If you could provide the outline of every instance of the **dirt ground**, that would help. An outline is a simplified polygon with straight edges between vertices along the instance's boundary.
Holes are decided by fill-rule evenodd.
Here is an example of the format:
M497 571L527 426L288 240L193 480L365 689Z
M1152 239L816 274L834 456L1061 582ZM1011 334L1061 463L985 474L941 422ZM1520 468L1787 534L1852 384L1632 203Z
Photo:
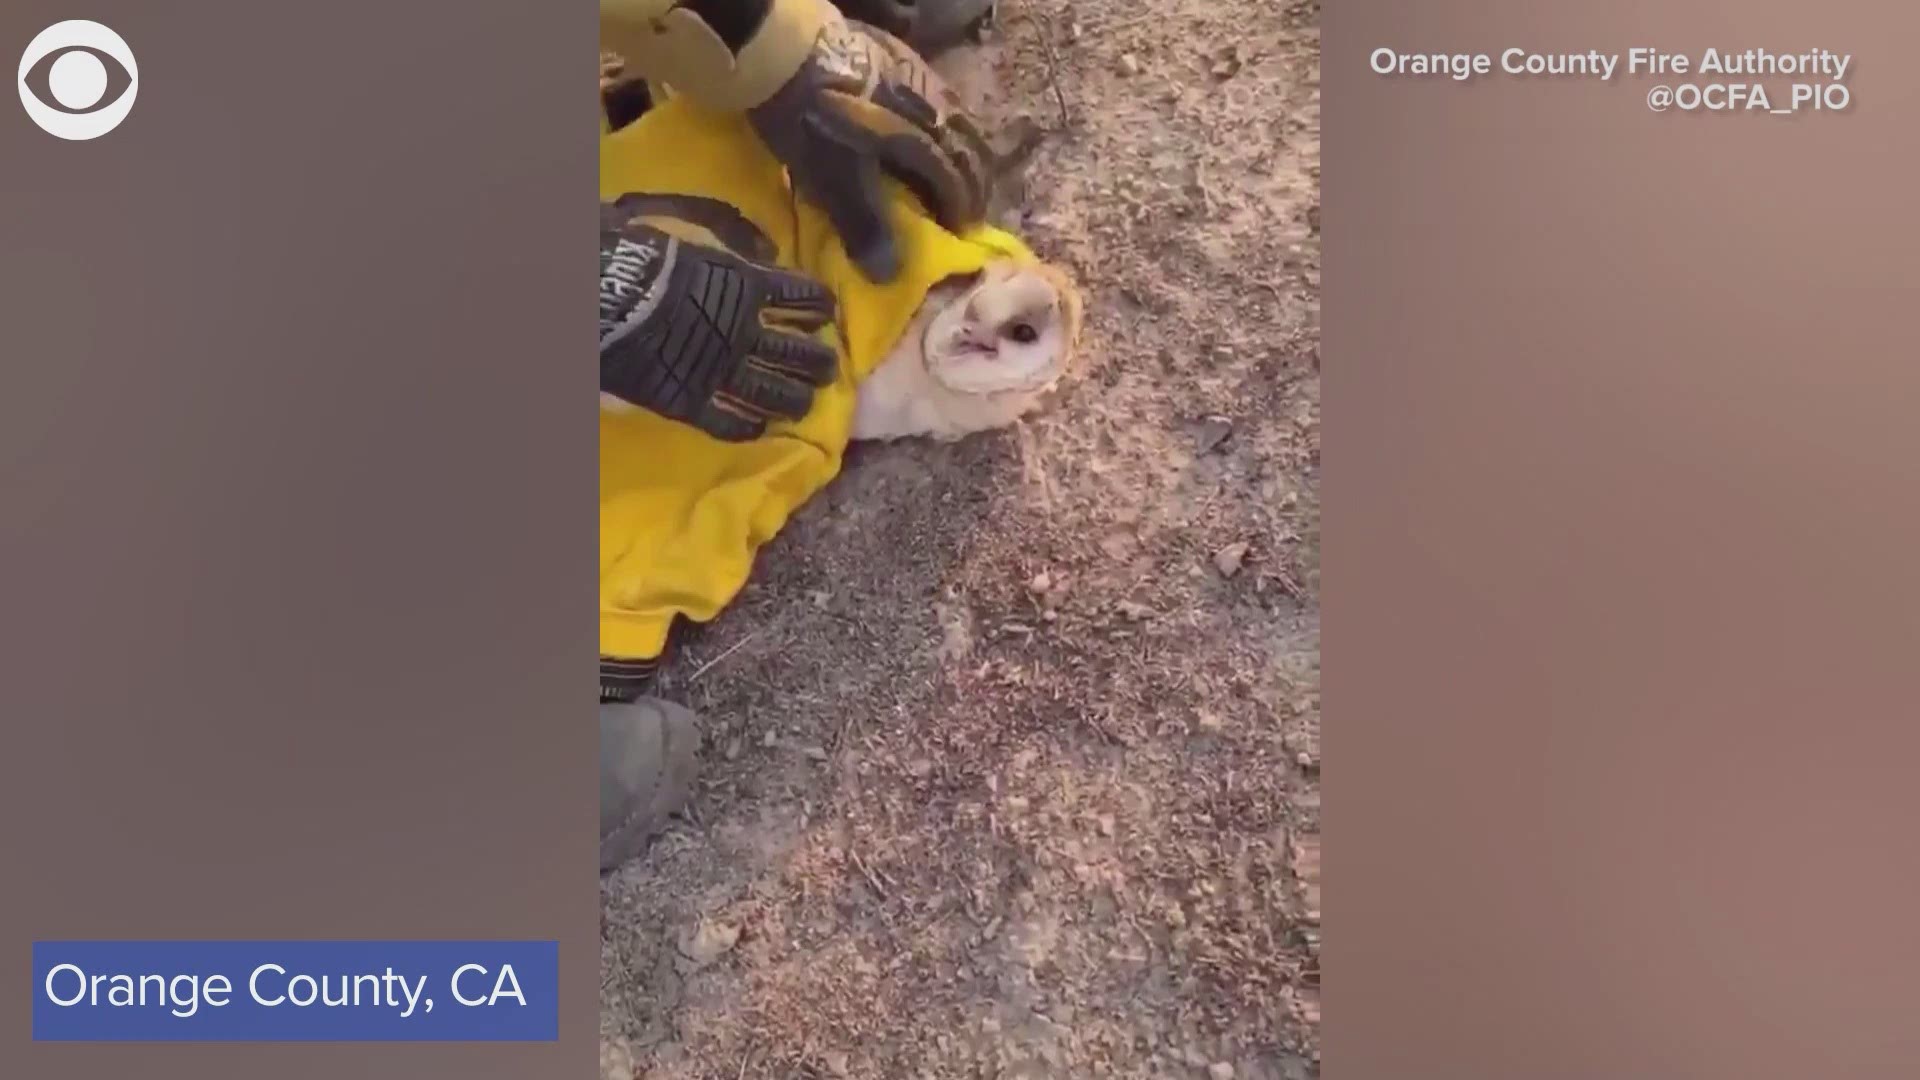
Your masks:
M609 1078L877 1077L1316 1077L1319 1072L1318 476L1319 472L1319 4L1225 0L1004 0L983 43L940 60L984 118L1008 131L1023 115L1047 132L1027 175L1019 228L1040 253L1073 269L1087 292L1087 364L1051 407L1019 428L948 445L855 447L844 474L762 554L752 586L717 623L686 639L661 688L705 717L707 766L690 815L603 884L602 1072Z

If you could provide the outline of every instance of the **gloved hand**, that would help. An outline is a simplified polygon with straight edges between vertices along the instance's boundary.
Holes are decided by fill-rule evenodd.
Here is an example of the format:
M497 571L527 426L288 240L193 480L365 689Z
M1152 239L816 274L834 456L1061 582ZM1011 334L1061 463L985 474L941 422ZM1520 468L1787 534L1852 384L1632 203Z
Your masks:
M817 388L832 382L838 366L835 350L814 335L835 318L832 294L813 281L767 264L772 256L733 233L735 252L723 237L729 223L741 223L722 204L671 197L632 197L602 208L600 247L600 388L603 393L696 427L726 441L746 441L762 436L770 420L804 418Z
M957 233L984 221L991 187L992 152L975 122L915 51L882 29L847 21L835 13L828 16L813 50L797 74L762 104L748 110L749 120L769 148L786 165L798 192L826 212L853 261L872 279L885 284L899 272L900 256L886 216L882 172L904 181L941 225Z
M977 26L990 19L995 6L994 0L833 0L836 7L848 18L878 27L905 41L922 55L933 56L964 41Z
M984 221L991 181L991 153L977 126L914 50L889 34L847 20L828 0L600 0L602 45L622 57L630 71L718 111L744 111L768 148L784 163L802 195L826 212L856 264L877 283L892 281L902 261L887 218L881 176L889 173L911 187L938 222L955 232Z

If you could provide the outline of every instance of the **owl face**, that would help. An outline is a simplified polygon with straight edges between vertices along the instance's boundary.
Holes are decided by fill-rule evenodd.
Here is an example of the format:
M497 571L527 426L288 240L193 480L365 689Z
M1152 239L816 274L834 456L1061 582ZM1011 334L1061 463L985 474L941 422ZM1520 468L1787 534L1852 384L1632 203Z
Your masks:
M959 295L934 313L923 335L928 374L952 391L973 394L1039 390L1057 380L1067 368L1078 332L1080 309L1077 295L1059 272L1044 266L1024 266L1004 260L990 264L963 287Z

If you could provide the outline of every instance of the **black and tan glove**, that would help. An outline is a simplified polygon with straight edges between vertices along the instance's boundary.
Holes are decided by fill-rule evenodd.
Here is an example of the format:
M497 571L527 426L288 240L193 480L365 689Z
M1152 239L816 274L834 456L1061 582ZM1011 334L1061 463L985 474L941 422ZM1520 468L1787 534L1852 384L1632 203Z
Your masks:
M816 389L831 382L837 373L837 353L816 335L835 318L832 294L817 283L771 265L772 250L733 208L714 201L670 196L629 196L601 210L599 323L601 392L700 429L724 441L747 441L761 436L771 420L799 420L809 411Z
M913 190L933 217L951 231L962 231L985 220L990 192L992 155L977 125L911 47L880 30L848 21L825 0L601 0L602 44L625 59L628 69L712 109L744 111L764 142L786 167L799 193L825 211L855 263L876 282L892 281L902 261L888 220L882 175L892 175Z
M850 19L876 26L903 40L923 55L932 56L961 43L973 35L975 29L989 20L996 5L994 0L833 0L837 8Z
M798 192L826 212L853 261L871 278L887 282L898 272L900 258L886 213L883 173L905 182L939 224L956 233L983 222L988 209L992 155L977 125L921 58L907 44L876 28L835 17L827 19L816 47L798 74L764 103L748 111L749 119L768 147L785 164Z

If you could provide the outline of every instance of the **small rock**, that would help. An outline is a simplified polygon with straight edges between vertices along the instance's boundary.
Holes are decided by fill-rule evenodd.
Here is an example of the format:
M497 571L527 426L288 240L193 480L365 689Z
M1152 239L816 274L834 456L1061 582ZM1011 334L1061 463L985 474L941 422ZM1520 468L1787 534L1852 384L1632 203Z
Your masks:
M630 1080L635 1074L636 1067L630 1050L625 1040L609 1041L603 1037L600 1049L602 1080Z
M822 1059L831 1075L844 1077L849 1075L849 1060L846 1053L836 1050L829 1050L822 1053Z
M1213 557L1214 565L1222 576L1230 578L1238 573L1250 549L1250 545L1245 542L1236 542L1221 549Z
M813 761L818 762L823 762L827 760L829 756L827 751L823 748L818 746L808 746L803 749L804 756Z
M777 745L778 739L776 731L769 729L764 735L762 741L762 746L766 748L772 748Z
M1196 453L1203 454L1211 452L1227 439L1233 430L1231 422L1222 417L1207 417L1196 427Z
M733 949L737 943L741 932L738 926L702 919L697 928L680 943L680 952L685 959L692 962L696 969L710 964Z
M729 741L725 749L724 754L725 759L729 761L737 760L742 751L742 741L738 736Z
M1030 581L1028 585L1029 590L1036 594L1045 594L1050 590L1052 583L1050 575L1044 571L1035 575Z
M1216 1062L1208 1067L1209 1080L1233 1080L1235 1073L1234 1065L1226 1062Z
M1142 621L1152 616L1155 612L1145 605L1130 601L1121 601L1117 606L1121 614L1127 618L1136 621Z
M1137 75L1140 71L1140 65L1136 56L1130 52L1121 54L1119 61L1120 73L1129 76Z

